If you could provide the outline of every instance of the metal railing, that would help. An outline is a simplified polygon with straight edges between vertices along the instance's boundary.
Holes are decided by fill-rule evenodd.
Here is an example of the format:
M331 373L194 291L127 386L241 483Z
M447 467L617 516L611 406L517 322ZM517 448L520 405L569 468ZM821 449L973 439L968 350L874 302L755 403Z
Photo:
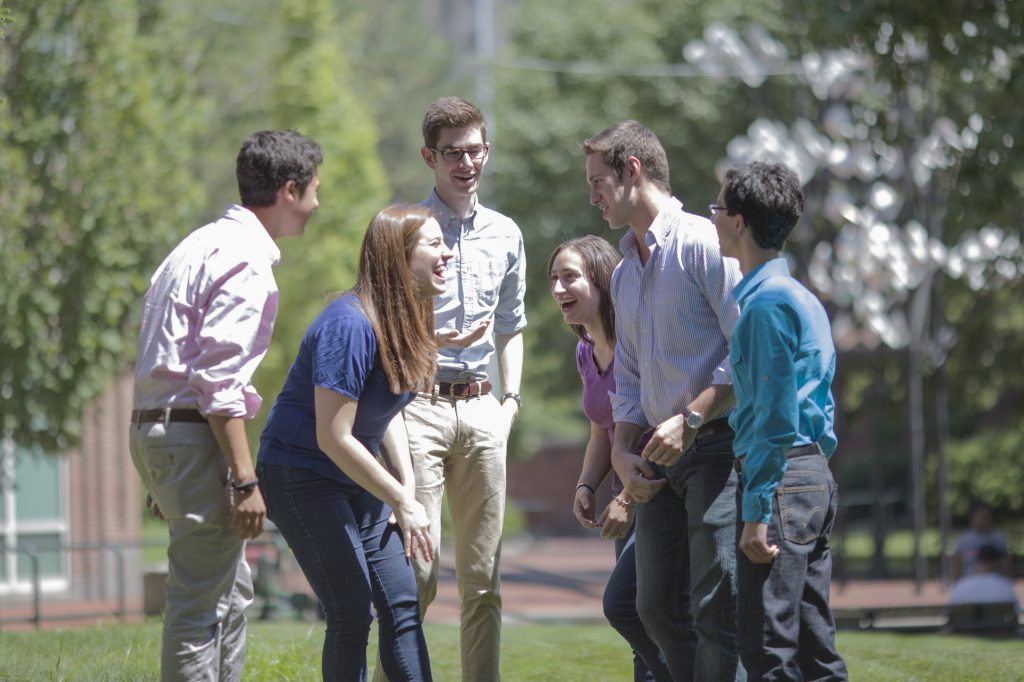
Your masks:
M5 617L0 607L0 630L5 625L31 622L36 630L40 630L44 620L61 620L90 618L114 615L123 623L128 615L126 592L125 552L127 548L123 544L93 543L62 544L40 550L30 543L17 547L8 547L0 540L0 552L12 552L26 556L30 564L31 586L31 614L26 616ZM43 604L42 578L40 568L40 554L63 552L73 553L87 551L108 551L113 555L115 568L116 596L114 602L117 607L91 611L82 611L76 610L63 613L44 613L42 608Z

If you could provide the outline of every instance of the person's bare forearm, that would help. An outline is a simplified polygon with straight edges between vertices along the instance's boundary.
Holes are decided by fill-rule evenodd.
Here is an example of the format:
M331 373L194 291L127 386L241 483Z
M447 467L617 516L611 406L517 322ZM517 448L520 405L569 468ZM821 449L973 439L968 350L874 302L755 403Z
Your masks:
M411 491L415 492L415 477L408 444L408 436L403 415L400 411L392 420L386 430L381 443L381 447L384 463L390 473L402 486Z
M238 483L245 483L256 479L255 471L246 433L244 419L240 417L228 417L212 414L207 416L207 420L220 449L225 462L232 472L233 482Z
M503 392L520 393L521 380L524 352L522 332L517 332L513 334L500 334L495 336L495 347L498 360L499 374Z

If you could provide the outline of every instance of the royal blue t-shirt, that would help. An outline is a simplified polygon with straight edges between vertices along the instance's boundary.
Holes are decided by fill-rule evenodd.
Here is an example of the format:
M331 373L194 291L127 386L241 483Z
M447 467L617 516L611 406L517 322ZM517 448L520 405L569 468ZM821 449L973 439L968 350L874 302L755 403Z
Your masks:
M335 391L358 401L353 433L371 454L376 454L387 427L394 416L414 398L413 392L394 394L389 390L387 378L380 361L375 333L355 294L348 292L328 304L306 331L282 389L269 414L262 434L258 460L266 464L294 466L313 470L326 477L346 483L352 481L317 445L313 386L318 386Z

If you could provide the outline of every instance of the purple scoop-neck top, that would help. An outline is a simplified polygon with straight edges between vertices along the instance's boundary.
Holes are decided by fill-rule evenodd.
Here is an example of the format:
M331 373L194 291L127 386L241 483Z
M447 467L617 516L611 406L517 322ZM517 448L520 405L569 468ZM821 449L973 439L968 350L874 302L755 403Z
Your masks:
M614 420L609 393L615 390L614 369L614 358L602 374L593 357L592 346L581 339L577 344L576 353L577 367L583 382L582 409L586 417L591 421L607 430L610 444L614 439ZM617 495L624 487L613 470L612 475L612 492Z

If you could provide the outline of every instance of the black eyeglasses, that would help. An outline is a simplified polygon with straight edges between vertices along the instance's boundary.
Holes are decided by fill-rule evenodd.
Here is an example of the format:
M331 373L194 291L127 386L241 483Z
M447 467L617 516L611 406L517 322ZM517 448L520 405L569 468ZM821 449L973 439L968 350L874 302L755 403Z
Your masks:
M471 160L479 160L485 157L489 151L489 143L482 145L476 145L464 148L449 148L443 149L429 148L434 152L439 154L445 161L452 162L460 161L464 155L468 155Z
M714 219L717 213L722 212L729 213L729 208L715 204L709 204L708 208L709 208L711 218Z

